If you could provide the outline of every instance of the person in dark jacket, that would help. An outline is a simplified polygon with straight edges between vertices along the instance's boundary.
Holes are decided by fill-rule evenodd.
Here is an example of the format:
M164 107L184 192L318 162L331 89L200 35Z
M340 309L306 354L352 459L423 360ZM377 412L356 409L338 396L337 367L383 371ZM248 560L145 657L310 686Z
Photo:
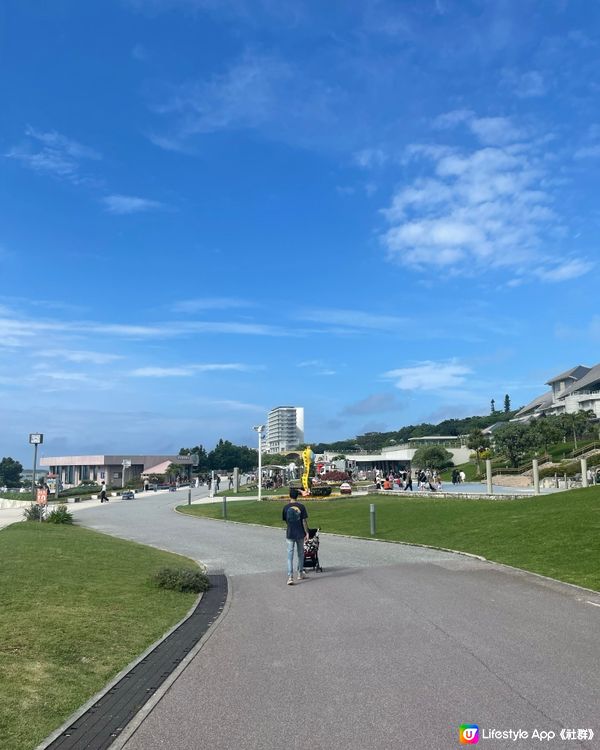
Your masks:
M290 488L290 501L284 506L281 519L287 523L286 535L287 549L287 571L288 575L287 584L294 585L293 572L294 547L297 552L297 581L307 578L304 568L304 541L309 539L307 520L308 516L305 506L297 500L300 493L305 497L309 493L295 488Z

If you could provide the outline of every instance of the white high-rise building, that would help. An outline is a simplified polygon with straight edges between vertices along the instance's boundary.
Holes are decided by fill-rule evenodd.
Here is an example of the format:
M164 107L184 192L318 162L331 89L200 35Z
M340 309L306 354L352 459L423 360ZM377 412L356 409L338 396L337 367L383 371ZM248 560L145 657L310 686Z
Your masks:
M269 412L268 419L265 452L272 454L282 453L297 448L304 440L304 407L281 406L273 409Z

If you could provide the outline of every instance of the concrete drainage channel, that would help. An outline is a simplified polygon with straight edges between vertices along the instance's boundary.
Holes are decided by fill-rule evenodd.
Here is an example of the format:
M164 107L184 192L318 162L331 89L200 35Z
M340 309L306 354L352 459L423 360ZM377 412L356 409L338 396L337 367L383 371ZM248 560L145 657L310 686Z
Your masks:
M115 742L127 725L200 640L224 608L227 597L227 579L225 575L210 575L211 588L206 592L191 616L161 642L126 674L95 703L49 744L45 746L45 750L104 750Z

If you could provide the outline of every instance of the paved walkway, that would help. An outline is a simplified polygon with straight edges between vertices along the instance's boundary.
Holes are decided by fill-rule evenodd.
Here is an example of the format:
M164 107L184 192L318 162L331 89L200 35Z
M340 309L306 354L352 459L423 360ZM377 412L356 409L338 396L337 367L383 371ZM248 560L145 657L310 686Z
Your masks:
M599 738L600 686L597 667L600 650L600 606L600 596L471 558L414 547L322 535L321 558L325 571L294 587L285 586L284 531L187 517L172 513L175 496L166 495L78 510L78 520L87 526L184 554L207 564L212 571L224 570L231 579L230 609L195 658L127 741L125 750L199 750L310 748L381 750L413 747L439 750L458 747L458 725L471 722L486 728L560 731L561 727L592 728ZM485 743L489 748L537 748L538 742L518 743L500 740ZM571 747L599 748L597 742L570 742ZM542 747L565 747L561 741L544 742Z

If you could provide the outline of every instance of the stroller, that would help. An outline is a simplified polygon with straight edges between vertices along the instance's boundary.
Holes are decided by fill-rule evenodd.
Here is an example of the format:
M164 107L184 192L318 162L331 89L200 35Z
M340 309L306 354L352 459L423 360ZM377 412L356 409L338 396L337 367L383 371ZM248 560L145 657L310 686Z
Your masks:
M309 539L304 544L304 568L312 568L316 571L323 572L323 568L320 566L318 551L319 553L319 528L315 529L309 529Z

